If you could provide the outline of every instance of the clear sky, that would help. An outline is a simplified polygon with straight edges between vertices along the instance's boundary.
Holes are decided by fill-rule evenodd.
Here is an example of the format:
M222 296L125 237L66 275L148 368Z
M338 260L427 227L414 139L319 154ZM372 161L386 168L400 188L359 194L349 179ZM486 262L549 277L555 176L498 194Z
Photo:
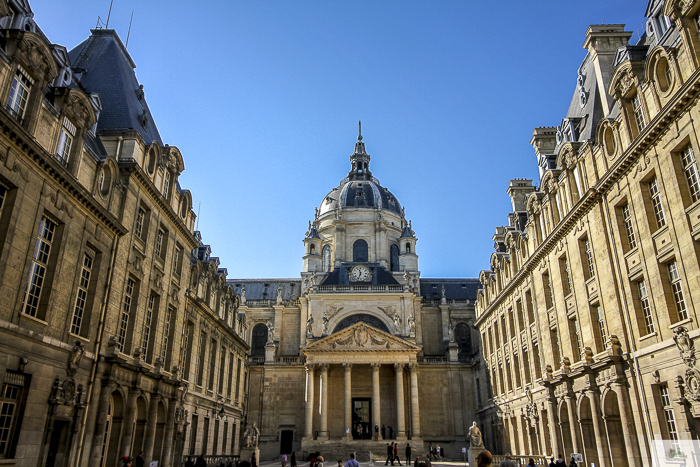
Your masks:
M418 238L417 250L422 277L475 277L489 265L494 227L505 224L510 205L506 190L511 178L532 178L539 184L535 155L529 143L533 127L560 125L574 93L578 68L586 54L582 46L588 24L621 23L634 33L633 43L644 30L645 0L546 1L290 1L286 0L210 1L114 0L110 23L125 43L132 9L134 16L128 47L163 141L182 150L186 169L179 182L192 191L195 211L201 201L199 229L231 278L298 277L302 267L303 237L315 208L348 172L360 119L373 174L395 194L404 207ZM70 49L85 39L100 17L106 21L110 0L30 0L37 22L51 40Z

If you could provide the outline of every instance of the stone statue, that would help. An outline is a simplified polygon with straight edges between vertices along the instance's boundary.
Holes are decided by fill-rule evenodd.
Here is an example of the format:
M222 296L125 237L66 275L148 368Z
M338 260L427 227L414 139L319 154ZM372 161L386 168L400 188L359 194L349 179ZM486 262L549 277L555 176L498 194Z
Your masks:
M328 333L329 318L327 316L323 316L322 321L322 335L327 335Z
M414 314L410 314L407 320L409 328L409 333L410 335L414 335L415 333L415 319L413 315Z
M393 320L395 328L397 333L401 332L401 319L397 311L393 315Z
M244 284L241 289L240 295L242 303L246 304L246 290Z
M450 321L448 327L448 332L449 342L455 342L454 337L454 326L452 322L453 321Z
M281 304L283 303L282 294L281 284L279 284L277 290L277 296L276 298L277 304Z
M260 433L257 427L255 422L253 422L252 426L247 429L244 434L245 443L245 447L249 448L250 447L257 447Z
M268 329L268 342L273 342L274 340L274 325L272 319L267 319L269 320L265 323Z
M306 328L306 332L307 338L312 338L314 337L313 330L313 325L314 321L313 316L309 316L307 320Z
M468 434L471 448L484 447L481 431L479 429L476 422L473 422L473 425L469 429Z

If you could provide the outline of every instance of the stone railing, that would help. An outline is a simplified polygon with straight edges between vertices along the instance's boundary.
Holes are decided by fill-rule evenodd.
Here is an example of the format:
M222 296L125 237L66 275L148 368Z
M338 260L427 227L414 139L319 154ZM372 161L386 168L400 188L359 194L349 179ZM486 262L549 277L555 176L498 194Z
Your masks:
M420 363L425 364L442 364L449 363L450 360L449 357L418 357L417 361Z
M304 363L304 359L303 356L284 356L280 357L276 357L275 359L275 363L283 364L287 364L291 365L296 364L300 364Z
M262 364L264 364L265 360L265 357L249 357L249 361L247 362L251 365Z
M403 286L397 285L326 285L326 286L317 286L317 292L322 293L337 292L335 293L352 292L378 293L385 292L403 292Z
M464 306L475 305L476 301L467 299L447 299L445 304L449 305L458 306ZM421 302L423 306L438 306L442 304L440 299L423 298Z
M535 465L544 467L548 466L549 462L548 458L544 456L538 455L511 455L510 458L515 465L524 466L528 464L530 458L534 459ZM505 455L493 455L493 461L492 465L496 466L500 465L501 461L505 460Z
M277 299L246 299L244 305L245 305L251 308L270 307L277 305ZM288 307L299 306L301 300L297 299L286 299L282 301L282 305Z

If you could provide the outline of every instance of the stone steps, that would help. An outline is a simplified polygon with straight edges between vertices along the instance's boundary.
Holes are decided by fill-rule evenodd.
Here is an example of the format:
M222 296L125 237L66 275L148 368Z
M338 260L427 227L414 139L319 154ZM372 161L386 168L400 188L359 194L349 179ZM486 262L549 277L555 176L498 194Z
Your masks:
M345 464L349 458L350 453L355 452L357 462L368 462L370 459L370 450L375 464L383 464L386 460L386 447L387 441L355 440L350 441L336 440L323 441L315 440L305 444L304 450L310 453L315 452L319 452L324 459L324 467L335 467L339 459ZM401 463L405 465L405 453L406 443L410 444L412 451L416 455L426 452L422 440L399 441L399 455Z

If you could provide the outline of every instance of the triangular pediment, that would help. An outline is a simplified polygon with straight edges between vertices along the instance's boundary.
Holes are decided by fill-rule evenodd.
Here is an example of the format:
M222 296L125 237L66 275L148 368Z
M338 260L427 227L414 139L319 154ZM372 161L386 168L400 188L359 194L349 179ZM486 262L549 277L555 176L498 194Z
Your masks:
M302 349L305 354L320 352L400 352L416 353L420 351L420 347L405 340L397 337L361 322L359 322L343 330L309 344Z

